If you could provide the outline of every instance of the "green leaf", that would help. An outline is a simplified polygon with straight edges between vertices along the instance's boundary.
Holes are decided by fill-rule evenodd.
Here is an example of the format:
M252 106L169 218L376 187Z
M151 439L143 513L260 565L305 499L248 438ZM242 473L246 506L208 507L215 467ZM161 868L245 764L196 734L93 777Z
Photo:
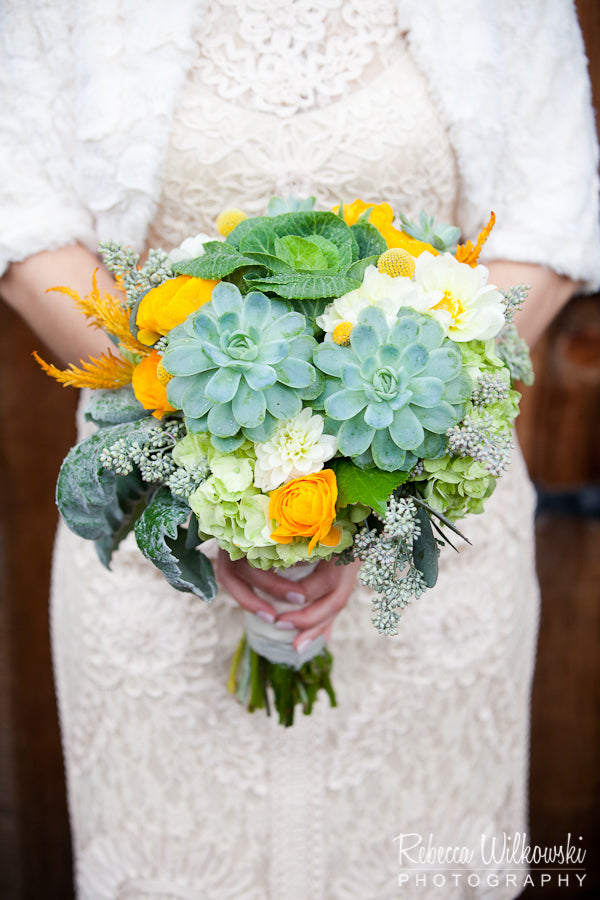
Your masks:
M353 262L353 237L349 226L334 213L326 212L307 211L290 213L274 217L264 217L253 220L254 226L248 229L239 242L239 249L242 254L257 252L273 254L275 237L294 236L306 238L315 235L323 237L334 244L339 254L339 266L343 270Z
M340 296L356 288L360 285L362 278L349 277L344 274L330 275L297 273L288 275L283 274L247 279L253 290L272 292L286 299L317 299Z
M165 488L160 488L136 524L135 531L136 540L141 551L163 574L171 586L180 591L193 593L207 602L212 601L216 595L217 587L211 562L201 551L190 546L194 542L189 537L187 528L182 527L190 516L190 509L186 502L175 497ZM190 527L194 528L195 524L192 520Z
M426 585L431 588L435 585L438 575L438 565L437 544L433 532L430 519L426 511L422 506L418 506L416 515L421 529L420 535L413 541L413 560L416 567L423 575Z
M101 453L121 438L144 441L148 432L156 423L144 419L137 423L132 423L103 428L71 449L62 464L58 479L56 493L56 503L65 522L70 529L83 538L94 540L101 561L108 567L113 552L131 528L155 490L155 486L143 482L137 471L124 477L104 468L100 461Z
M359 221L351 227L351 231L358 245L360 260L369 257L374 256L378 257L387 250L387 243L378 230L372 225L365 221Z
M185 274L204 279L220 279L242 267L255 264L254 260L244 256L226 242L214 241L204 244L204 254L193 260L182 261L173 265L173 269L179 274Z
M100 427L136 421L151 415L138 401L130 384L116 390L94 390L89 403L84 410L84 417L86 421L91 421Z
M386 503L389 496L396 488L405 483L408 477L409 472L386 472L376 468L366 469L360 469L348 460L341 459L330 461L329 466L335 472L338 489L338 507L342 508L350 504L359 503L370 507L381 516L386 515Z
M278 257L286 263L293 269L299 272L310 272L316 270L331 270L336 273L339 268L339 254L334 244L319 235L314 235L304 238L293 235L286 235L275 238L275 249Z

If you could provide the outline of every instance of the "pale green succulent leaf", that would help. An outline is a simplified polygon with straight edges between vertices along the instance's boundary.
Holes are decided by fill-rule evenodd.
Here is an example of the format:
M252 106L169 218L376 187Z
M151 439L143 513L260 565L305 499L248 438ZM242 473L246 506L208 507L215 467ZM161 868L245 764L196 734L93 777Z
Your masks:
M414 379L411 384L411 388L412 394L411 403L421 407L434 407L441 401L444 394L444 384L440 379L429 376Z
M387 244L381 233L373 226L360 218L350 229L355 240L358 246L359 260L369 257L378 257L387 250Z
M394 411L388 402L370 402L366 408L364 417L366 424L379 430L390 426L394 417Z
M238 390L241 374L237 371L231 368L221 368L215 372L207 383L205 389L205 395L211 402L224 403L232 400Z
M347 389L343 389L328 397L325 403L325 409L328 415L332 418L341 421L345 421L357 415L368 404L363 390L355 391Z
M419 419L424 428L432 432L439 434L444 434L452 425L456 424L457 419L455 411L450 404L442 400L439 405L431 409L419 408Z
M343 422L337 435L338 441L338 449L343 455L351 457L360 455L366 451L370 445L376 432L374 428L366 425L364 421L364 414L360 412L350 420Z
M392 439L387 429L384 429L376 431L371 446L371 450L375 464L382 470L390 472L400 470L408 470L412 465L411 461L412 457L409 455L407 463L407 454L406 450L399 448Z
M420 421L410 407L405 406L400 409L396 410L389 431L394 442L400 447L407 450L416 450L420 445L424 438L424 428Z

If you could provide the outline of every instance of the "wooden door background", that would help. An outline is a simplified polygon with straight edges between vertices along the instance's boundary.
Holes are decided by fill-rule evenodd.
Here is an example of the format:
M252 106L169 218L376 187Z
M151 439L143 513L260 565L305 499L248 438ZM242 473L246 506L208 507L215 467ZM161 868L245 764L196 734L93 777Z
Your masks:
M582 837L587 851L587 890L529 888L526 898L597 897L600 885L600 697L600 453L600 296L575 298L563 312L535 352L536 385L525 394L519 432L532 477L540 490L540 509L537 521L538 567L544 599L533 702L531 786L531 842L545 846L564 843L567 833ZM0 896L6 900L67 900L72 897L71 858L63 769L52 678L47 609L48 582L56 515L53 500L54 481L61 460L74 439L75 392L62 389L42 374L29 355L40 343L7 307L3 307L0 334L0 594ZM587 47L597 106L600 102L600 1L579 0L578 7Z

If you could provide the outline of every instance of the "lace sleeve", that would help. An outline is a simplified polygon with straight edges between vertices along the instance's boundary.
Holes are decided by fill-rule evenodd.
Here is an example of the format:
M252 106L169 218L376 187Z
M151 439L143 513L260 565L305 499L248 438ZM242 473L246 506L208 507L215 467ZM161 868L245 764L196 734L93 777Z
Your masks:
M69 51L69 2L57 5L50 2L34 5L18 0L9 1L3 7L3 27L0 33L1 60L0 69L0 169L3 173L0 188L0 275L12 261L18 261L43 250L51 250L79 241L93 248L96 244L92 217L78 197L72 155L74 144L74 63Z

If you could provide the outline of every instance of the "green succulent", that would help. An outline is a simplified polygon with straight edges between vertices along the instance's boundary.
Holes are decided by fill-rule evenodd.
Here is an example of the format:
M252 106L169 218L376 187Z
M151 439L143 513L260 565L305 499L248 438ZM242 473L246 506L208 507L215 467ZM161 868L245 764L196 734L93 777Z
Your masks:
M170 333L168 346L163 358L163 366L173 376L167 387L168 402L185 413L187 429L193 433L209 431L215 447L226 452L235 449L247 438L253 441L267 442L275 430L277 420L291 418L301 412L303 399L313 399L322 391L322 380L312 363L312 354L317 342L305 333L305 318L280 300L271 300L262 293L252 292L243 298L235 285L223 282L214 288L211 300Z
M457 242L460 238L461 234L460 228L451 225L440 223L435 224L433 216L429 216L422 210L419 216L419 222L415 223L400 212L399 217L402 222L402 230L416 239L430 244L440 252L455 252Z
M314 196L303 199L296 198L292 195L288 195L288 197L284 198L276 196L271 198L268 203L267 212L267 216L275 216L290 212L307 211L314 209L316 199Z
M360 286L367 265L375 262L379 255L387 249L385 241L376 229L366 222L349 226L335 213L300 210L273 216L249 218L240 223L225 240L205 243L202 257L175 265L177 272L201 278L226 278L239 286L242 293L252 290L264 291L286 299L313 300L340 296Z
M362 466L374 462L377 467L386 471L409 470L418 458L433 458L444 453L444 433L461 418L464 406L472 391L472 379L463 371L461 351L444 334L440 325L431 317L403 308L390 328L381 310L371 307L362 311L350 337L350 347L328 342L318 345L314 353L315 366L328 376L320 400L328 417L328 430L337 435L339 452Z

